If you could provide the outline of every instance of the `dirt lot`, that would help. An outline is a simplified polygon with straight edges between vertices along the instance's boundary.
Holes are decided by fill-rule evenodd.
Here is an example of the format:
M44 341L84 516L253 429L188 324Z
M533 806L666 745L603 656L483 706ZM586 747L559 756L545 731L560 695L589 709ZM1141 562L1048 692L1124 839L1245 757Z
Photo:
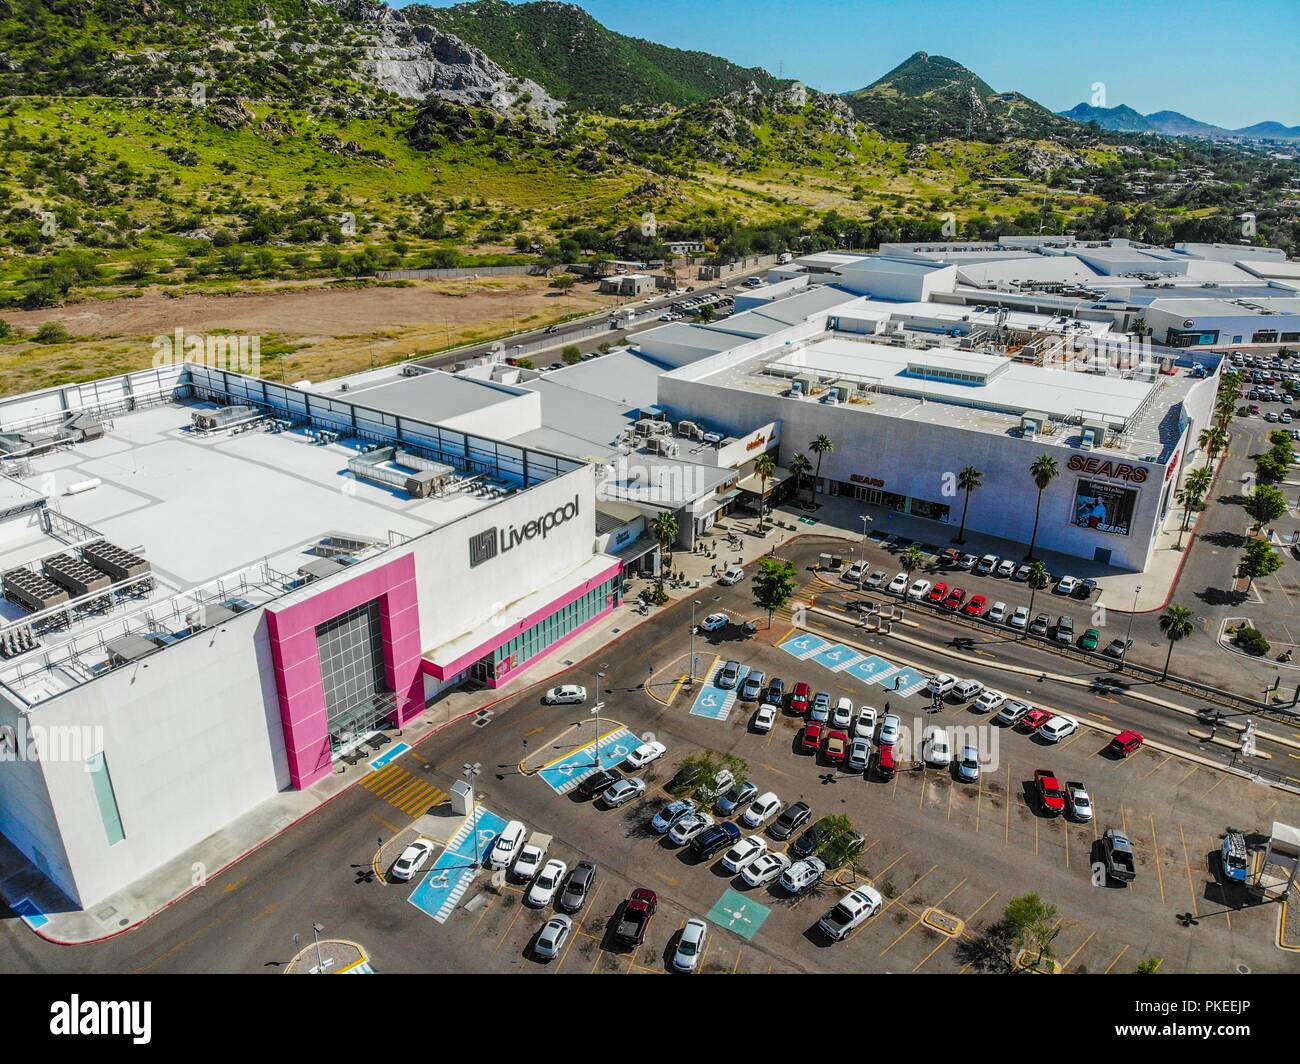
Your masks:
M281 286L255 293L170 297L155 289L140 297L89 301L71 306L3 315L15 328L30 331L47 321L61 322L76 339L70 343L50 345L20 344L0 347L0 392L11 394L46 386L94 378L149 366L153 357L152 339L180 327L192 333L213 331L260 336L266 375L274 379L322 379L404 358L547 323L615 304L615 297L598 295L590 285L582 284L561 295L543 277L509 276L464 280L406 282L403 287L363 287Z

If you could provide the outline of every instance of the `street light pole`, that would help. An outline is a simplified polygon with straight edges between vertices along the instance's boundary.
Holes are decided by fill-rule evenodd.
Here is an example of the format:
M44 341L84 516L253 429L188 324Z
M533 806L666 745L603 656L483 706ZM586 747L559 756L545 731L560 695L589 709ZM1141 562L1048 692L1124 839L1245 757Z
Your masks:
M694 681L693 671L695 660L695 638L696 632L695 611L702 603L698 600L693 600L691 610L691 629L690 658L688 666L688 687L693 687Z
M873 521L872 516L861 514L862 528L862 536L859 547L859 562L865 561L865 542L867 531L867 525ZM863 578L865 566L859 569L858 586L860 594L863 588Z
M1128 650L1131 645L1131 634L1134 617L1135 617L1138 598L1143 587L1140 584L1135 586L1133 606L1130 615L1125 635L1126 645L1124 651L1124 655L1120 658L1119 665L1120 672L1122 670L1127 658L1127 654Z
M601 769L601 753L599 742L602 727L600 713L602 707L601 700L601 681L606 675L607 664L603 663L595 674L596 680L596 700L592 710L596 720L596 736L595 753L597 770Z
M324 974L323 962L321 952L319 935L324 931L323 926L318 923L313 923L313 933L317 958L317 974Z
M481 763L463 763L463 774L469 783L470 788L469 799L469 821L474 841L475 853L475 869L479 867L481 860L479 849L479 838L475 818L475 777L480 774L482 769Z

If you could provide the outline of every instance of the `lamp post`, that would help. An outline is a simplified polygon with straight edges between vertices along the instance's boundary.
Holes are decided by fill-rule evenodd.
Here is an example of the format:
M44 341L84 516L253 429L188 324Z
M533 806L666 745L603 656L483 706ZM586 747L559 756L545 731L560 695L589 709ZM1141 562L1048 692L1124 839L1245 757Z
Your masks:
M1139 584L1135 586L1133 606L1130 615L1125 635L1126 645L1124 650L1124 654L1119 661L1119 671L1122 671L1131 641L1131 634L1133 622L1135 615L1138 598L1143 587Z
M695 638L696 632L695 611L702 603L697 599L692 600L691 615L691 625L690 656L688 666L688 687L693 687L694 681L694 676L693 672L695 660Z
M324 930L323 926L318 923L312 923L313 933L317 958L317 974L324 974L324 970L319 936Z
M865 541L867 533L867 526L874 520L871 516L865 514L860 515L862 523L862 536L859 547L859 562L865 561ZM865 566L859 569L858 588L860 593L862 592L863 580L863 575L865 570Z
M481 860L479 849L479 839L475 819L475 779L482 771L481 763L463 763L463 774L470 786L469 803L469 815L475 850L475 869L479 867Z
M594 715L596 720L596 743L595 747L596 765L597 771L602 767L599 740L602 727L600 713L602 707L601 698L601 680L606 676L607 664L603 662L595 675L596 683L595 689L596 695L596 701L591 711Z

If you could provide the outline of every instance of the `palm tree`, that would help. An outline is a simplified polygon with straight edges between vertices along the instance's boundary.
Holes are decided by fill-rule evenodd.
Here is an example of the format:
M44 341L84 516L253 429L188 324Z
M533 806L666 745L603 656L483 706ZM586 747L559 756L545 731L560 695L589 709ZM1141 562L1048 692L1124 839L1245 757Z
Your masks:
M1032 622L1034 599L1037 590L1047 585L1050 581L1050 575L1044 563L1037 560L1030 562L1028 581L1031 591L1029 606L1029 618ZM1020 637L1023 638L1027 633L1028 625L1027 621L1026 628L1021 630Z
M1210 466L1226 441L1226 433L1217 426L1212 426L1201 430L1198 436L1198 446L1206 453L1206 467Z
M1047 454L1042 454L1031 465L1030 472L1037 488L1037 497L1034 523L1028 555L1028 560L1033 560L1040 515L1042 493L1060 473L1059 467L1055 459Z
M678 520L673 512L665 511L658 514L651 523L651 531L663 550L668 551L670 562L672 555L671 545L676 542L679 532Z
M754 471L760 478L761 489L759 503L759 522L758 529L761 535L763 531L763 521L764 517L767 481L775 471L775 461L769 451L765 452L756 459L754 465Z
M1187 528L1195 497L1186 482L1183 487L1176 490L1174 496L1176 503L1184 508L1184 514L1181 522L1175 549L1181 551L1181 541Z
M964 543L964 533L971 491L981 486L983 473L975 467L969 465L962 470L957 479L957 486L964 490L964 501L962 517L958 536L954 542L958 544Z
M900 557L900 562L910 581L912 572L923 564L926 557L917 544L913 544L906 549Z
M796 496L805 479L811 471L812 465L805 455L796 452L791 459L789 465L790 470L796 481Z
M1174 644L1193 632L1195 617L1191 610L1181 605L1173 604L1168 607L1159 619L1159 628L1169 642L1169 647L1161 681L1167 679Z
M814 475L813 486L814 494L816 487L816 483L820 478L820 469L824 455L834 452L835 444L828 436L821 434L809 445L811 451L817 456L816 465L816 471Z

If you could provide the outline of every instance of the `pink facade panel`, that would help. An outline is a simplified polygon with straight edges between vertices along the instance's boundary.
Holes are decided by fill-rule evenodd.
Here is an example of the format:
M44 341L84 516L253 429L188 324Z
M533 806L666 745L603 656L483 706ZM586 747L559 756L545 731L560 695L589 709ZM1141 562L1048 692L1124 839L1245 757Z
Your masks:
M378 600L382 634L386 685L397 694L397 724L403 723L424 709L422 670L414 558L409 554L349 580L342 580L295 604L267 610L268 628L291 779L295 788L302 789L331 772L332 762L328 722L316 634L316 627L370 601Z

